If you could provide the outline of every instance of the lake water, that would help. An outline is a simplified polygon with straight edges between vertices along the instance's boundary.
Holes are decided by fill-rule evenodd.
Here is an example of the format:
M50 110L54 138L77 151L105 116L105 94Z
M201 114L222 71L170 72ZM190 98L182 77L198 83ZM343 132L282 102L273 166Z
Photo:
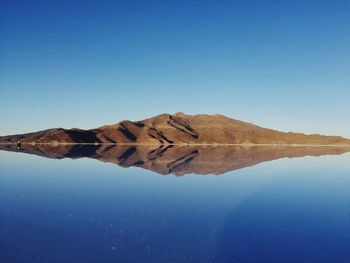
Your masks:
M132 162L125 152L118 155L118 166L112 160L114 155L92 154L78 154L72 150L59 158L51 152L50 158L16 152L0 151L0 262L37 263L92 262L252 262L350 262L350 153L337 154L294 158L296 154L272 149L270 155L259 151L243 150L230 154L213 149L205 150L215 155L200 155L192 149L183 149L176 151L176 158L172 161L162 152L151 158L155 152L148 153L147 161L142 154ZM276 157L271 154L281 151Z

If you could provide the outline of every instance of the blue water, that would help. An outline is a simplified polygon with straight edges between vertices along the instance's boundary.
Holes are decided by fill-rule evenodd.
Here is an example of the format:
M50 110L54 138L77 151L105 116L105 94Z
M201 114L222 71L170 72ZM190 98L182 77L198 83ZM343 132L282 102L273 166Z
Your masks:
M36 263L65 262L83 263L96 262L291 262L350 262L350 153L337 156L309 157L277 160L220 175L187 175L180 177L170 175L164 176L139 168L124 168L90 159L69 160L71 159L55 160L29 155L0 151L0 262Z

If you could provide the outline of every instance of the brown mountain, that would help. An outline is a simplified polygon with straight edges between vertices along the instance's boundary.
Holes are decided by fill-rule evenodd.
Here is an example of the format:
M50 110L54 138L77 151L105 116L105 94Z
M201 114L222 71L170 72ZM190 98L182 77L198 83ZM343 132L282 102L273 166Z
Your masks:
M159 144L163 145L174 144L242 144L247 145L258 144L281 145L350 145L350 140L337 136L307 135L300 133L286 133L264 128L248 123L236 120L220 115L186 115L182 113L171 114L164 114L141 121L125 121L112 125L107 125L94 129L87 130L75 129L51 129L38 132L0 137L0 143L44 144L79 143L92 143L147 144Z
M1 144L0 150L19 152L38 155L43 157L55 159L72 158L70 159L89 158L98 160L103 162L116 164L122 167L140 167L163 175L172 174L179 176L187 174L221 174L281 158L289 158L309 156L334 155L342 154L350 151L350 147L332 146L333 147L323 146L259 146L232 146L194 145L186 146L160 145L158 148L153 145L119 145L101 144L97 145L85 144L39 144L35 145L29 144L24 144L20 146L13 144Z

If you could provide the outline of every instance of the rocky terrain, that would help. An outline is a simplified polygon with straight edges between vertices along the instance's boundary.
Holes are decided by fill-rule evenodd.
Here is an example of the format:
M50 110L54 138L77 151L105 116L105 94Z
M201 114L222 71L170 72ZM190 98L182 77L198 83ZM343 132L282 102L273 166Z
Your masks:
M43 144L91 143L98 144L110 143L115 144L155 144L160 145L183 144L229 144L252 145L257 144L280 145L350 145L350 140L337 136L307 135L301 133L281 132L275 130L264 128L245 122L236 120L220 115L188 115L181 113L172 114L164 114L140 121L122 121L116 124L103 126L95 129L86 130L78 129L65 129L59 128L24 134L6 136L0 137L0 143Z

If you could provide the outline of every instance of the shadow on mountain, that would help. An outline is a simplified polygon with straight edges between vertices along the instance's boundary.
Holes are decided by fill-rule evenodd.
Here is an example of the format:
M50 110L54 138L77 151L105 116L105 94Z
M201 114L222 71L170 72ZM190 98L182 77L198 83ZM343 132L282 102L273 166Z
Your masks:
M163 175L172 174L179 176L187 174L221 174L243 168L253 166L257 164L282 158L289 158L309 156L336 155L342 154L350 151L350 147L322 146L315 147L289 146L282 146L278 147L266 146L163 146L158 148L154 146L130 145L121 145L101 144L97 145L87 144L60 144L56 145L48 144L23 144L19 146L14 144L9 144L5 145L0 145L0 150L27 153L49 158L58 159L69 158L73 159L86 158L96 159L103 162L116 164L123 167L139 167L150 170Z

